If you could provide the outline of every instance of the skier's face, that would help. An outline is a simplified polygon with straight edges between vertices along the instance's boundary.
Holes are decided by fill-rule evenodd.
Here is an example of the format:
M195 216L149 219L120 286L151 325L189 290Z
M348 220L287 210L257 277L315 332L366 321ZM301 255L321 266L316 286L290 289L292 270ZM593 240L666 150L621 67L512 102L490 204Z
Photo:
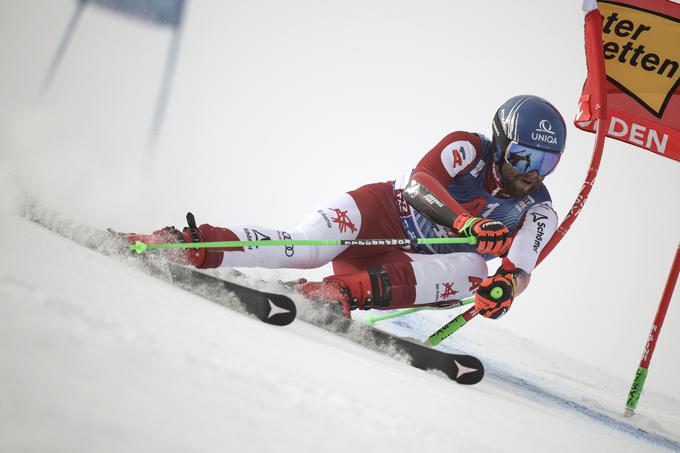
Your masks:
M537 171L532 171L527 173L523 173L517 170L510 165L504 162L502 166L501 171L503 178L503 182L504 190L510 195L517 198L523 198L537 190L544 178L540 176Z

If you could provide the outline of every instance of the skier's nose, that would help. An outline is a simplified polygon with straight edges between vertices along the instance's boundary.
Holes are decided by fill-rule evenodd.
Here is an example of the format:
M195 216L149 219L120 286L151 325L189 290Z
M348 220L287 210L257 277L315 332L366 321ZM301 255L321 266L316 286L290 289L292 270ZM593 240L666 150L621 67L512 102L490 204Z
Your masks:
M530 172L524 173L529 177L527 178L533 181L536 181L541 179L541 177L538 172L537 170L532 170Z

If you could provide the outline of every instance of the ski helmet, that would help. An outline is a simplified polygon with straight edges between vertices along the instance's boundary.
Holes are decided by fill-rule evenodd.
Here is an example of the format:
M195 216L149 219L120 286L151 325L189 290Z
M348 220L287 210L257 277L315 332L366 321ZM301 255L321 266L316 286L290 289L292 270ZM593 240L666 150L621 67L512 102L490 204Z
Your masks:
M492 145L495 161L501 164L505 161L518 171L525 173L536 170L540 176L545 176L553 171L557 165L565 148L566 134L566 125L564 119L556 108L544 99L534 95L523 95L513 97L507 101L497 110L492 123L493 133Z

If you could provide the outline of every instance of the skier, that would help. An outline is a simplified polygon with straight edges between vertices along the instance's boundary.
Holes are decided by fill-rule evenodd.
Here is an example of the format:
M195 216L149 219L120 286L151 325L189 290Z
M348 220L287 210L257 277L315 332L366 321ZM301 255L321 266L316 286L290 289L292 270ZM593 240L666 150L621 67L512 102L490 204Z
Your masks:
M189 226L180 231L173 227L166 227L149 235L131 234L127 236L130 243L197 242L261 240L415 238L460 236L477 238L477 244L418 245L414 248L339 246L286 246L166 250L162 252L171 260L205 269L219 267L315 268L332 262L334 274L318 282L300 281L295 288L309 299L341 302L346 317L354 309L390 309L417 306L444 306L475 294L475 306L481 315L495 320L507 312L516 296L526 288L540 252L556 230L558 221L543 179L555 169L565 148L566 124L557 109L541 97L525 95L511 98L500 107L494 116L492 141L481 134L459 131L450 133L422 158L413 170L393 181L369 184L344 194L320 206L292 231L248 225L226 228L204 224L197 227L192 216L188 216ZM490 277L486 261L502 256L502 264Z

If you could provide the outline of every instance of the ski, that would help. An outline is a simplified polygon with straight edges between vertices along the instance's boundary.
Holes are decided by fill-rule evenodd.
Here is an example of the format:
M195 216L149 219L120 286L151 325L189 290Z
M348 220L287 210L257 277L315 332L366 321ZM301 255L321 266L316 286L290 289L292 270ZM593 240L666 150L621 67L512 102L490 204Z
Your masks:
M81 225L76 225L69 219L62 219L55 213L31 204L26 204L24 212L25 218L49 230L88 248L108 256L122 258L129 257L129 264L145 273L232 310L249 314L268 324L279 326L284 326L293 322L297 314L296 306L292 299L285 295L262 291L227 281L192 268L175 264L153 254L143 257L132 256L127 243L119 234L112 230L105 231Z
M173 284L189 292L197 294L205 298L228 308L233 308L233 304L229 303L229 293L234 294L239 300L242 309L246 312L255 316L266 323L279 326L284 326L293 322L297 312L295 303L288 296L262 291L244 286L215 277L191 268L171 263L166 263L167 268Z
M421 343L400 337L372 327L368 327L377 341L393 346L409 355L411 359L410 364L415 367L424 370L437 370L442 372L450 379L460 384L471 385L479 383L484 378L484 368L482 362L476 357L469 355L450 353L435 349Z
M462 385L471 385L479 383L484 377L484 366L479 359L471 355L452 353L433 348L429 345L414 339L404 338L385 331L345 317L339 307L339 303L312 301L305 299L306 303L304 309L300 311L298 319L344 337L363 346L381 353L385 353L398 356L405 356L411 366L424 370L435 370L443 373L450 379ZM281 282L276 283L285 292L303 297L294 290L294 286ZM249 279L248 275L232 269L231 273L235 278ZM274 282L265 282L271 286Z
M317 311L317 315L311 315L305 309L305 316L300 318L304 321L309 322L329 331L340 334L352 341L379 352L395 353L399 355L406 355L410 365L423 370L435 370L443 373L450 379L460 384L471 385L479 383L484 378L484 366L479 359L471 355L457 354L435 349L414 339L404 338L357 321L346 318L339 312L316 302L310 301L311 311Z

